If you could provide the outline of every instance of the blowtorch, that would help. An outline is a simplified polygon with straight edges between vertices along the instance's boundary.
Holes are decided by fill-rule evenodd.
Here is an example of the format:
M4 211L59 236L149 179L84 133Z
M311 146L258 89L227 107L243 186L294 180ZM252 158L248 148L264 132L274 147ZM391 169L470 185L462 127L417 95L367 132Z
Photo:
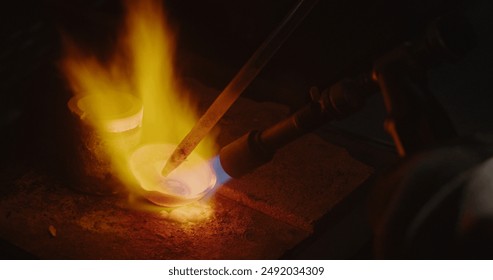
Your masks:
M433 66L448 61L454 61L462 57L475 46L475 40L471 25L463 16L452 15L436 19L428 28L424 37L414 42L407 42L375 60L371 70L352 78L344 79L334 84L320 94L316 88L310 89L311 102L288 118L270 127L260 131L256 130L250 132L222 148L213 164L219 180L221 176L238 178L271 160L277 149L305 134L332 120L340 119L360 110L364 105L366 98L380 90L383 96L387 112L385 127L387 131L393 138L399 156L404 157L456 137L456 133L450 120L444 109L427 89L427 70Z
M469 44L471 36L467 21L445 18L441 18L430 26L424 38L414 42L407 42L375 60L372 69L354 77L341 80L320 93L315 87L310 90L311 102L288 118L266 129L251 131L221 149L218 156L209 161L206 169L212 169L213 177L204 176L204 192L192 192L199 200L204 193L221 185L232 178L239 178L271 160L276 151L288 143L330 121L343 118L361 109L368 97L379 90L382 92L388 115L386 122L386 130L392 135L399 155L403 157L455 137L456 133L449 118L439 103L427 89L426 82L426 73L430 67L447 60L452 60L462 57L475 43ZM253 68L259 60L264 64L273 53L271 49L268 57L257 57L265 52L261 49L260 54L256 53L230 84L177 147L165 164L165 157L159 156L159 161L163 160L154 175L146 175L151 181L147 198L157 204L169 207L188 203L190 185L173 179L173 174L180 173L178 167L188 156L200 141L216 123L236 99L244 88L259 72L260 68ZM145 149L135 152L136 159L140 160L139 155L144 155L144 158L154 158L154 152L147 153ZM246 68L247 74L241 74ZM275 40L278 47L279 41Z

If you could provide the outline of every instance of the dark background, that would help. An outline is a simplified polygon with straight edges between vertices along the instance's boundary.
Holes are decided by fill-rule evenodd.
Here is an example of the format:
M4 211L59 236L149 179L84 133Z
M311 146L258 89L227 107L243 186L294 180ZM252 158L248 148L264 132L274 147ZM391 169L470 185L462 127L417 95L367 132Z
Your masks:
M286 104L293 111L308 102L308 90L312 85L323 89L340 80L369 70L374 60L405 41L420 38L429 23L437 17L452 13L462 13L470 20L477 38L477 47L457 62L438 66L430 70L430 89L447 111L460 135L493 132L493 19L493 2L488 0L463 1L459 0L370 0L366 1L348 0L322 0L293 34L246 91L243 96L261 101L270 101ZM65 32L80 45L94 52L103 60L109 57L122 21L122 2L114 0L27 0L23 1L3 1L1 10L0 57L0 149L1 157L0 168L12 167L33 160L45 163L56 161L56 141L58 110L65 108L67 98L70 94L57 65L62 54L60 34ZM181 76L195 78L204 84L221 90L232 78L243 64L281 20L296 1L287 1L169 0L164 2L169 19L177 35L177 68ZM331 123L320 131L338 129L363 139L389 146L393 145L382 128L385 115L382 99L379 95L373 95L364 110L345 120Z
M368 70L373 60L405 41L419 38L429 23L437 17L451 13L464 13L473 25L479 45L462 60L430 70L430 88L445 107L461 134L470 134L479 131L493 131L493 125L490 107L493 88L491 77L493 68L492 2L487 0L466 1L456 0L413 0L394 1L388 0L350 1L322 0L293 34L243 95L258 100L274 101L288 105L293 110L302 106L308 99L308 88L314 85L324 89L340 79ZM2 128L16 126L21 117L31 117L41 104L50 110L50 101L64 82L58 73L56 64L61 56L60 33L65 32L86 48L98 54L101 59L109 57L122 20L122 2L113 0L68 1L54 0L28 1L3 1L0 53L0 124ZM228 83L237 71L291 8L296 1L235 1L215 0L205 1L183 0L167 0L165 4L170 22L177 35L177 68L182 76L189 76L220 90ZM342 122L332 124L338 127L379 141L390 142L381 126L385 115L380 97L374 96L364 111Z

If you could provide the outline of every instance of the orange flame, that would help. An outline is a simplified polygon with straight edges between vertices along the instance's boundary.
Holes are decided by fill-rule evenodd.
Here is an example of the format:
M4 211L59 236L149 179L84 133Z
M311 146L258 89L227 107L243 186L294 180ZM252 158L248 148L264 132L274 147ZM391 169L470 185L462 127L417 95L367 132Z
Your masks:
M177 144L190 130L196 121L197 117L187 90L179 86L173 70L173 57L175 49L175 39L168 27L160 1L150 0L126 1L126 20L120 40L113 59L109 63L103 64L91 55L86 55L73 44L66 43L67 54L62 64L65 73L76 96L83 97L90 96L86 110L81 118L86 117L98 131L101 137L108 137L107 119L124 116L124 121L135 122L135 118L129 118L123 114L131 112L138 115L138 110L128 109L142 104L143 114L140 130L140 141L134 146L128 143L122 149L121 142L109 141L108 153L111 157L115 173L130 186L136 181L129 168L129 160L131 153L140 146L150 143L170 143ZM207 137L196 150L202 157L208 158L214 155L216 151L213 138Z

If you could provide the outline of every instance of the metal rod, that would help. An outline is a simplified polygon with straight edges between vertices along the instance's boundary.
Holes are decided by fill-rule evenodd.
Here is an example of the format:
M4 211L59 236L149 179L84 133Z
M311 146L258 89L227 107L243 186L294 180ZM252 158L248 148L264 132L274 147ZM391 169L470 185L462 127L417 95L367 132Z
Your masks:
M300 0L279 25L262 44L245 64L208 109L182 141L180 142L162 170L162 174L166 176L181 164L211 130L246 88L258 74L266 64L316 4L319 0Z

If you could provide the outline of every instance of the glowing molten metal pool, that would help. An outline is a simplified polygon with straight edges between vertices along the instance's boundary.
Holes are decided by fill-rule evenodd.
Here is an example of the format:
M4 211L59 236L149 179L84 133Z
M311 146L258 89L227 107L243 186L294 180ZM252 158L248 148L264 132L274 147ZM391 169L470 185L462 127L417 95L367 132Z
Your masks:
M145 191L144 196L149 200L158 205L169 207L180 206L193 202L201 198L209 192L214 186L216 182L216 177L214 172L208 162L199 157L197 154L193 154L178 168L165 177L161 173L165 164L175 147L174 145L166 144L152 144L143 146L134 152L130 159L130 165L133 172L140 185Z

